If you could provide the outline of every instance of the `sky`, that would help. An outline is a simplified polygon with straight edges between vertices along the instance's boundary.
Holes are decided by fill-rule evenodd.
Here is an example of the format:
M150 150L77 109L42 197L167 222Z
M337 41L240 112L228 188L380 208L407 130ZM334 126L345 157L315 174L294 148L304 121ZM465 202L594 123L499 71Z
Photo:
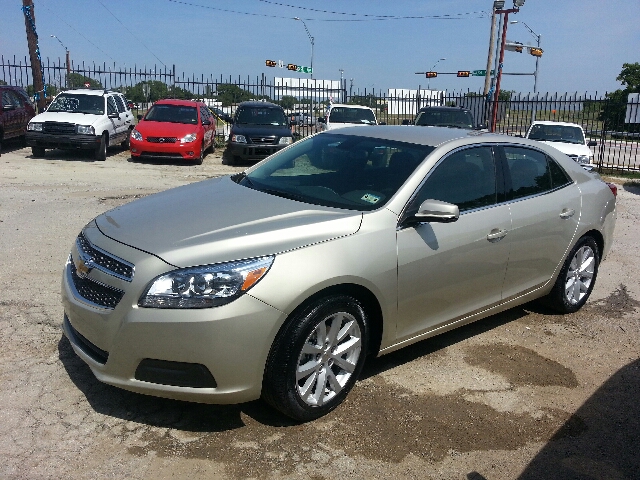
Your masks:
M354 90L374 90L427 88L451 91L481 91L484 85L484 77L459 78L441 73L486 69L493 0L321 0L33 0L42 58L64 59L65 50L53 34L69 49L73 63L105 63L119 68L176 66L176 73L199 77L255 79L261 76L309 78L309 75L265 66L266 59L307 66L311 63L311 42L304 25L314 40L313 55L314 79L338 80L343 76ZM527 24L540 38L544 53L539 62L538 92L599 94L622 87L616 79L625 63L640 62L640 0L526 0L518 13L509 15L509 21L519 21L508 25L507 40L536 45L536 38L522 23ZM0 53L6 58L24 59L28 54L22 0L0 0ZM503 72L533 74L536 58L526 53L506 52ZM525 93L533 91L534 75L503 75L502 89ZM430 71L437 61L438 78L426 79L420 72ZM512 0L507 0L504 8L512 8Z

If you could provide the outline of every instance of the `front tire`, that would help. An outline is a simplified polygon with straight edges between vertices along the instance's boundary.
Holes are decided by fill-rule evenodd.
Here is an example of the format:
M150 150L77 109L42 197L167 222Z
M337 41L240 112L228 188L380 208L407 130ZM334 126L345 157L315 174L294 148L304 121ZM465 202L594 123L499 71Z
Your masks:
M95 154L95 159L99 161L104 161L106 160L107 148L107 140L106 135L102 135L101 138L100 144L96 147Z
M589 236L584 236L577 243L568 255L552 290L543 300L545 304L561 313L572 313L578 311L587 301L594 287L600 261L599 249L594 239Z
M41 158L45 156L45 148L43 147L32 147L32 156L35 158Z
M131 130L129 129L127 133L127 136L125 140L120 144L123 150L128 150L130 147L130 140Z
M266 365L262 396L265 401L284 414L298 421L309 421L325 415L340 405L357 380L365 361L368 341L368 320L362 305L352 297L341 295L334 295L316 301L290 317L277 336L272 346Z

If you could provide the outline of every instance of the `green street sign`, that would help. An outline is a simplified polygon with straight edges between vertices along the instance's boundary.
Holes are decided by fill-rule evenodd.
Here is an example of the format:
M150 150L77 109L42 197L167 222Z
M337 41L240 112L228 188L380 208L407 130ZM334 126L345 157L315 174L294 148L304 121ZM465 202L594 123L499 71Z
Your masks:
M486 70L475 70L470 74L473 76L486 76ZM491 75L494 75L495 71L496 70L491 70Z
M313 72L311 67L303 66L299 66L298 64L296 71L299 73L307 73L312 74Z

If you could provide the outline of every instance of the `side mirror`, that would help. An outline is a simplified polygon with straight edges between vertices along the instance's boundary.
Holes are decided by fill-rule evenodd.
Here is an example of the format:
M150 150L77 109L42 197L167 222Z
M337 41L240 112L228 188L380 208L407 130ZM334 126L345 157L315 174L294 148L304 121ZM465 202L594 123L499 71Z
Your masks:
M516 134L515 137L522 138L523 138L523 135L519 134Z
M587 146L589 147L593 147L597 146L597 142L593 140L589 140L591 141L588 141Z
M411 121L408 119L403 119L402 121L402 125L411 125Z
M143 119L143 115L142 114L138 114L137 117L138 120L142 120Z
M385 122L382 122L378 123L378 125L387 125L387 123Z
M211 124L210 120L206 119L203 119L202 121L202 125L209 125Z
M326 123L326 121L324 117L318 117L317 120L318 123Z
M413 222L433 222L446 223L455 222L459 217L459 206L446 202L431 199L427 199L422 203L413 217Z
M117 112L109 114L108 113L108 118L118 119L120 118L120 114Z
M477 130L482 130L487 129L487 125L485 124L479 124L474 128ZM517 135L520 136L522 135Z

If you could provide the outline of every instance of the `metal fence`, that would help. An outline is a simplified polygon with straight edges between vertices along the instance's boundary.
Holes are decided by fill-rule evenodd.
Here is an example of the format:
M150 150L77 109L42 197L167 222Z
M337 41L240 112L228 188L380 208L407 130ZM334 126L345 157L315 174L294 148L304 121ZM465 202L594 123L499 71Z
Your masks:
M328 103L351 103L369 106L375 111L378 121L396 126L412 120L421 106L438 105L465 107L472 111L477 124L488 124L494 104L478 92L453 92L426 90L391 89L386 91L348 88L344 80L331 81L273 78L262 75L251 78L177 74L175 66L118 67L114 64L72 63L68 67L62 59L43 59L44 82L50 95L61 89L82 86L85 80L95 86L122 91L131 100L143 107L159 98L169 97L201 99L231 114L239 102L250 99L263 99L282 104L288 112L305 113L308 121L294 127L294 135L305 136L315 132L317 126L315 119L322 115ZM593 149L600 171L640 170L640 122L640 111L637 94L630 102L625 94L606 93L592 95L573 93L518 94L512 93L504 94L498 103L496 132L512 135L524 135L533 120L549 120L576 123L582 126L587 136L599 144ZM0 60L0 79L8 84L21 86L33 93L31 69L28 59L6 58L2 56Z

